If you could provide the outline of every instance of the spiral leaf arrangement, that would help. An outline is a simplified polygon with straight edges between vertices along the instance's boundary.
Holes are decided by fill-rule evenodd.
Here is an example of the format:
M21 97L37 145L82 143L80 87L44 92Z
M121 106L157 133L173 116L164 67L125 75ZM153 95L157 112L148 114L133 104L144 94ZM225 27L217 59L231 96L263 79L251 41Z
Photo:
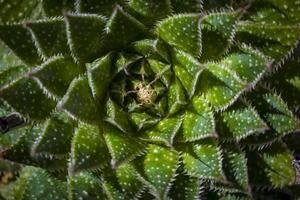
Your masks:
M1 0L0 5L0 38L2 42L0 49L0 107L2 135L0 139L0 170L2 178L9 172L13 174L9 184L1 183L0 193L2 198L11 200L68 199L78 200L105 199L113 200L142 199L179 200L205 199L236 200L259 199L281 199L289 194L297 198L299 165L295 157L300 149L299 144L300 66L297 46L300 38L300 2L296 0L250 0L228 1L198 0L45 0Z

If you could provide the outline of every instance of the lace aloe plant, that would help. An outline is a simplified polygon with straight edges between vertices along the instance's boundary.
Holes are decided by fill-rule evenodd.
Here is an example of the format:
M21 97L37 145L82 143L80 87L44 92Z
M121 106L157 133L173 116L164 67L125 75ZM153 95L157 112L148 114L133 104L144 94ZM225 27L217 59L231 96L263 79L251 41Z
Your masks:
M281 199L290 196L297 197L300 164L294 156L300 152L299 118L300 92L300 66L297 46L300 38L300 2L295 0L248 0L226 1L202 0L46 0L2 0L0 4L0 37L1 41L0 74L0 127L3 134L0 138L0 165L1 175L12 174L10 181L2 182L0 190L1 198L18 200L37 199L110 199L155 199L166 200L219 199L224 200L269 199Z

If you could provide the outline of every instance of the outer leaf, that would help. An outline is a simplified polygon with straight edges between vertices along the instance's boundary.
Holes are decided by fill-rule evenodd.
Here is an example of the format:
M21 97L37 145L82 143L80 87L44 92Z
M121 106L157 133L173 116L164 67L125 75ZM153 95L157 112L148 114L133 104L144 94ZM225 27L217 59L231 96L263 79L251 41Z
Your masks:
M136 169L130 164L124 164L117 169L116 174L117 172L118 181L120 185L122 188L122 192L127 193L130 197L131 198L137 197L142 191L144 187L143 184L138 177L140 176Z
M173 10L177 13L199 13L201 11L202 7L202 0L187 0L183 1L179 0L171 0L172 4L172 6Z
M73 176L69 177L69 188L68 190L70 199L75 200L79 199L86 200L101 200L105 198L104 193L101 188L101 184L100 180L92 175L92 174L84 172L81 172Z
M218 58L227 51L231 44L235 33L235 24L237 20L238 16L238 12L224 12L220 13L212 13L207 15L202 18L201 23L202 36L203 40L202 41L203 51L201 56L201 60L210 60Z
M65 16L67 27L68 42L72 53L74 55L75 59L82 63L89 62L98 57L102 47L102 34L104 31L106 21L104 17L96 15L87 14L83 15L75 14L67 14Z
M183 133L185 141L193 141L201 139L208 137L215 136L215 124L213 114L211 109L206 100L201 97L194 97L192 102L194 107L196 111L186 111L185 116L183 123Z
M32 22L26 22L25 25L31 32L34 39L36 45L41 54L45 57L49 57L54 56L60 53L65 54L69 53L69 48L67 44L67 38L65 26L63 19L57 18L53 19L51 19Z
M208 63L206 70L202 72L199 83L199 93L205 96L205 97L215 109L219 110L227 107L233 103L239 96L243 91L245 87L246 83L245 83L233 72L225 68L220 65L212 63Z
M125 47L132 42L142 38L145 34L145 28L143 24L142 24L136 19L124 11L120 6L116 6L113 13L110 18L106 26L106 33L104 36L104 43L105 47L107 47L111 50L119 49Z
M109 150L112 158L111 163L114 168L122 164L122 163L129 162L139 155L144 151L145 151L145 145L138 140L135 139L126 135L117 129L113 127L110 125L105 125L104 130L104 137Z
M72 117L76 119L83 120L81 121L94 124L98 124L100 121L100 115L98 111L97 107L93 98L91 90L88 84L88 81L86 77L79 77L81 78L74 79L70 85L68 90L63 99L59 102L58 107L62 109L66 112Z
M69 168L69 172L71 175L80 170L91 169L99 168L106 164L109 157L108 151L104 140L98 128L91 125L80 124L78 128L75 132L72 142L71 157L71 162Z
M20 65L18 66L14 66L6 68L8 69L0 70L0 88L1 88L10 83L14 80L21 76L22 75L26 72L28 71L27 67L23 66L24 65Z
M254 109L250 107L244 107L246 108L238 109L234 109L228 110L222 113L223 119L223 120L227 125L231 134L225 135L221 135L230 140L234 139L235 140L239 140L248 136L252 134L262 132L267 129L268 129L268 127L264 122L258 115Z
M186 90L190 98L192 97L196 89L196 84L197 86L199 76L203 69L203 67L198 61L188 54L185 53L181 51L174 51L174 54L173 54L175 62L174 70L175 74L180 81Z
M185 169L186 170L188 174L195 177L207 179L214 179L218 180L223 179L221 169L222 163L220 150L217 145L213 142L209 140L203 140L201 143L194 145L193 150L193 154L196 154L196 158L190 154L186 153L183 156L183 161Z
M33 153L42 153L54 155L61 155L66 154L70 151L71 142L74 130L76 123L67 116L64 114L60 113L54 115L49 119L46 121L45 126L43 131L37 139L32 149Z
M142 17L149 18L155 20L162 18L169 14L171 8L171 4L169 0L145 0L130 0L129 3L130 8L131 8Z
M47 97L40 88L37 82L30 78L21 78L16 81L8 85L0 90L0 98L6 102L17 111L26 116L28 116L33 120L42 120L46 118L50 113L55 106L55 102ZM18 97L16 100L16 96Z
M94 97L97 101L103 100L106 94L106 92L112 79L112 72L113 74L112 65L113 54L109 54L104 57L93 62L94 63L88 64L88 68L87 72L88 76L89 84L92 90Z
M24 28L21 24L16 24L12 25L0 25L0 39L23 61L30 66L38 65L41 61L40 56L39 58L38 52L32 39L30 32ZM21 36L23 37L18 37Z
M117 4L122 5L125 3L124 0L100 0L102 1L96 0L79 0L76 2L80 12L85 13L92 13L99 14L104 16L109 17L113 11L113 10Z
M75 10L75 0L44 0L42 1L43 9L44 11L47 16L59 16L63 15L64 12L73 11Z
M154 195L158 198L164 198L168 191L173 178L174 178L175 173L179 163L179 154L175 151L169 150L165 148L155 145L151 145L149 148L144 164L145 173L150 184L150 189L153 190Z
M180 15L176 15L163 20L162 22L158 24L157 31L158 35L165 41L169 44L194 56L200 55L201 49L201 34L199 22L200 17L196 14L184 14Z
M79 66L75 64L71 58L64 56L57 56L51 58L38 67L34 69L30 72L30 76L32 76L41 86L48 95L53 96L57 99L59 99L64 96L70 84L74 78L78 76L82 72Z

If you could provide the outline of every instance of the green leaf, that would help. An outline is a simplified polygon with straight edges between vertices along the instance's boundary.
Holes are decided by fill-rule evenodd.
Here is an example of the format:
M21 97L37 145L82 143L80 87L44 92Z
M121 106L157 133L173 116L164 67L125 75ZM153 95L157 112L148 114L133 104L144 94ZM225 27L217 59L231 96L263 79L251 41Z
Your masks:
M174 139L181 126L182 122L182 121L181 117L173 117L171 118L166 118L162 120L156 125L152 128L145 131L145 137L151 141L154 141L159 142L171 147L173 145Z
M58 108L63 110L72 117L87 123L96 124L100 123L100 115L98 111L98 109L93 98L91 90L89 86L87 78L84 76L85 77L80 77L73 80L70 85L65 95L59 103Z
M67 14L65 15L67 30L68 40L72 55L73 55L76 60L83 63L92 61L99 56L102 50L102 34L104 30L106 22L105 18L101 16L89 14Z
M245 88L246 84L232 71L222 65L214 63L206 63L206 69L202 72L200 77L199 84L198 94L203 95L216 110L220 110L225 108L235 102L237 98L238 98Z
M186 111L183 123L183 132L184 140L187 141L193 141L209 137L213 137L216 136L215 130L215 126L214 117L211 109L207 101L201 97L194 96L192 103L195 110L196 111L190 110Z
M114 187L111 183L104 181L103 184L103 188L104 190L108 200L126 200L125 194L120 191Z
M158 118L148 114L145 112L140 113L136 112L134 112L130 114L130 118L133 123L134 123L137 128L137 132L138 131L150 128L151 127L158 123L161 120Z
M30 22L25 22L25 27L29 29L31 32L33 38L37 47L41 54L45 57L49 57L54 56L61 53L64 54L68 54L69 52L69 48L67 44L67 38L65 24L62 18L55 18L53 19L49 19Z
M257 133L264 132L268 127L265 123L259 116L254 109L248 106L245 106L241 108L235 108L227 110L221 114L223 119L223 122L225 122L228 128L230 133L223 135L221 131L221 136L229 140L236 140L238 141L250 135Z
M70 152L71 142L73 135L74 129L76 125L76 123L63 113L58 113L56 114L55 114L49 119L45 122L44 129L43 131L37 139L34 144L32 151L35 154L41 154L60 155L64 155Z
M90 64L87 64L87 73L90 87L91 87L93 94L94 98L98 101L99 99L99 101L103 100L106 94L108 88L112 79L113 69L112 71L113 65L112 67L113 61L113 55L111 54L106 55L106 56L99 59Z
M6 102L15 110L19 112L25 116L33 120L42 120L46 118L55 107L55 102L47 97L39 86L37 82L30 78L21 78L6 86L0 90L0 98Z
M106 26L106 33L104 36L104 46L108 48L109 50L113 50L120 49L125 47L132 42L133 42L142 38L145 34L145 29L144 25L139 22L139 21L123 10L120 6L116 6L113 13L110 18Z
M128 113L126 112L110 98L109 98L107 102L106 103L106 114L105 121L106 121L120 129L122 131L126 133L131 133L132 131L132 127L130 122L129 119Z
M64 12L68 12L76 10L75 9L75 0L42 0L43 9L44 13L48 16L62 16Z
M209 140L204 140L194 145L192 153L196 155L194 156L189 153L185 153L183 156L183 162L185 170L190 176L206 179L222 180L223 179L221 170L222 162L220 149L213 141Z
M123 165L119 167L116 171L118 181L122 189L122 192L127 193L130 197L131 198L137 198L140 194L144 188L144 186L142 182L141 182L139 178L140 176L136 169L130 164L123 164Z
M104 126L104 137L112 158L111 163L114 168L124 163L128 163L136 157L141 154L145 151L145 145L140 141L130 136L126 135L122 132L112 126L108 124Z
M155 145L151 145L147 153L146 157L144 161L144 170L150 185L150 189L153 190L154 195L158 198L164 198L167 194L175 175L177 169L179 164L179 155L176 151L165 148Z
M91 125L81 124L76 130L72 141L71 154L71 162L69 168L70 175L78 171L89 169L96 169L104 166L107 162L109 158L108 150L106 146L105 141L100 130L96 127Z
M198 13L200 12L202 8L202 4L203 0L184 0L186 1L178 0L171 0L173 11L174 9L175 13Z
M92 200L101 200L105 198L104 193L101 188L101 183L99 179L91 174L91 173L84 172L80 172L73 176L69 177L68 186L69 198L71 195L71 199Z
M185 107L187 103L184 89L182 85L178 79L176 77L175 79L171 85L168 92L168 105L169 115L172 115L179 111Z
M175 74L177 77L181 82L190 98L193 96L196 89L196 86L198 82L199 76L202 71L204 67L194 58L188 54L185 53L181 51L180 51L175 50L173 54L175 62L174 70Z
M19 77L24 74L28 71L28 68L23 65L20 65L16 66L12 66L7 68L3 70L0 70L0 88L1 88L8 84L12 82Z
M231 69L236 72L239 77L244 81L255 84L262 76L267 69L268 65L268 61L266 57L259 52L251 49L244 46L244 47L243 51L246 53L238 53L232 54L221 61L227 67Z
M248 175L248 170L247 161L244 153L239 149L232 146L224 148L224 153L223 168L225 172L227 178L234 183L235 183L245 192L249 192L250 190L249 180Z
M21 2L17 0L4 0L0 2L0 10L1 8L0 17L0 23L3 24L18 22L22 21L22 19L27 18L25 19L40 17L41 15L40 9L40 5L41 3L37 0L21 1Z
M272 148L276 148L275 145L270 147L269 151L262 153L262 157L268 167L264 169L272 185L279 188L290 185L294 184L296 173L296 172L291 163L293 158L291 154L285 150L286 151L279 151L279 149L275 150L274 149L272 153Z
M0 25L0 38L4 43L6 45L13 51L15 55L21 59L24 63L30 66L33 66L38 64L41 62L41 58L39 57L38 52L32 39L32 37L29 31L20 24L15 24L11 25Z
M201 51L201 33L199 21L200 20L200 16L196 14L183 14L179 15L175 15L164 20L158 24L157 28L157 32L160 37L169 44L194 56L199 56Z
M33 199L58 200L67 200L66 185L62 182L54 178L49 176L44 170L38 168L30 167L26 167L22 170L20 178L14 186L14 190L13 199L20 200L18 199L27 200Z
M78 76L81 72L80 66L76 65L71 58L64 56L56 56L49 59L41 65L34 69L30 72L30 76L34 78L42 87L44 91L46 91L49 96L53 96L54 98L58 99L62 98L65 94L70 84L74 78Z
M171 4L169 0L129 0L128 5L129 3L130 8L132 9L141 16L149 19L156 20L166 17L170 12L171 10Z
M232 43L235 32L235 26L238 16L238 12L219 12L221 13L215 12L217 13L211 13L203 17L201 21L202 39L203 37L202 43L203 49L201 57L201 60L206 60L204 61L216 59L226 52Z
M116 5L121 5L125 4L125 1L123 0L100 0L102 1L96 0L79 0L76 2L79 8L79 11L82 13L92 13L99 14L104 16L109 17L113 11Z
M151 59L146 60L149 62L151 68L157 77L159 77L163 83L164 83L166 87L169 87L171 80L172 74L170 68L171 70L171 66L157 60Z

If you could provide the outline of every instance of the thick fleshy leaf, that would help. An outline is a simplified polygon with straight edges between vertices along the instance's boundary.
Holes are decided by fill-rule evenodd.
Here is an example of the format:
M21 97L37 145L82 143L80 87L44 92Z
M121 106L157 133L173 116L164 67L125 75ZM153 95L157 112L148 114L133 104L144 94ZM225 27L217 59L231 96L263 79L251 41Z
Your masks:
M177 77L181 82L190 98L192 97L195 91L199 76L202 71L204 67L194 58L188 54L185 53L181 51L174 51L173 55L174 57L175 63L174 70L175 74Z
M202 50L201 60L205 61L219 58L223 54L227 51L230 46L232 42L235 31L235 24L238 17L238 12L224 12L218 13L211 13L203 17L201 21L202 41L202 46L203 52Z
M222 62L227 67L228 67L237 73L237 74L242 80L247 82L248 83L254 83L254 84L260 79L262 75L266 70L269 64L267 63L268 61L266 57L260 53L256 51L249 49L251 48L244 47L244 52L246 53L238 54L232 54L224 59Z
M184 0L186 1L178 0L171 0L173 10L177 13L198 13L200 12L202 8L202 4L203 0Z
M130 118L133 123L134 123L137 128L137 131L144 130L142 129L147 129L153 126L160 121L160 118L155 117L144 112L140 113L136 112L134 112L130 114Z
M21 59L24 63L30 66L33 66L38 64L41 62L41 58L39 57L38 52L32 39L32 37L29 31L25 28L24 28L22 24L16 24L12 25L0 25L0 39L13 51L15 55Z
M75 0L44 0L42 1L43 9L44 13L48 16L61 16L65 13L63 12L74 11L75 9Z
M113 167L117 167L123 163L129 162L139 155L144 151L145 151L145 145L141 142L130 136L126 135L122 132L116 128L112 126L107 124L104 128L104 137L109 150L112 158L111 163Z
M28 69L28 68L23 65L18 65L20 66L15 66L9 67L3 70L0 70L0 88L1 88L8 84L12 82L16 79L22 75L29 70Z
M16 0L14 1L8 0L4 0L0 2L0 10L1 8L0 17L0 23L3 24L7 23L20 22L22 19L27 18L27 19L32 18L36 18L36 17L41 15L40 11L39 10L40 2L37 0L22 1L20 2Z
M176 78L175 79L171 85L168 92L168 103L169 115L172 115L184 108L187 103L184 89L180 81Z
M103 34L106 22L105 18L101 16L89 14L67 14L65 15L67 31L69 46L70 46L71 52L76 60L83 63L92 61L99 56L99 54L102 50L102 34Z
M160 121L157 125L150 129L144 132L145 136L145 137L151 141L154 141L162 143L168 146L172 146L174 141L174 139L181 126L182 122L182 121L181 117L180 117L176 116L178 117L166 118Z
M81 172L73 176L69 177L68 185L69 189L69 198L71 195L71 199L92 200L101 200L105 198L104 193L101 188L101 184L100 179L94 176L90 173L85 172Z
M108 55L100 59L98 59L92 63L87 65L88 67L87 73L90 86L92 90L94 97L96 101L100 101L104 99L110 83L112 78L113 69L112 68L113 56L112 54L108 54Z
M247 162L245 155L242 151L237 148L233 147L228 147L224 148L224 153L223 168L225 172L227 178L234 183L235 183L245 192L249 192L250 190L250 186L249 186Z
M145 34L145 29L146 29L143 24L142 24L136 19L129 14L124 11L120 6L116 6L113 13L108 22L106 26L106 33L104 36L104 44L109 50L113 50L123 48L127 46L130 43L137 40L142 38Z
M31 32L34 39L36 45L41 54L45 57L49 57L54 56L61 53L65 54L69 53L69 48L67 44L67 38L65 24L62 18L55 18L54 19L50 19L30 22L27 22L24 24L26 28L28 28Z
M157 32L160 37L169 44L194 56L199 56L201 51L201 33L199 21L200 20L200 16L196 14L183 14L179 15L176 15L168 18L159 23L157 28Z
M94 124L98 124L100 121L100 115L98 111L98 109L93 98L91 90L89 86L88 81L86 77L79 77L81 78L74 79L70 85L67 91L67 92L61 101L59 102L58 107L63 110L67 113L72 117L81 121Z
M221 153L219 148L213 141L209 140L204 140L194 145L193 150L193 154L197 155L195 157L188 153L183 154L183 161L186 172L192 176L205 179L211 179L222 180L223 176L221 170L222 162Z
M192 103L195 110L190 110L186 111L183 123L183 132L184 140L187 141L193 141L209 137L215 137L216 135L215 130L215 126L214 117L211 109L207 101L201 97L194 97Z
M47 97L39 86L37 82L30 78L21 78L16 81L8 85L0 90L0 98L6 102L15 110L26 116L30 117L30 119L35 120L42 120L46 118L55 107L55 102Z
M126 200L125 194L121 192L121 191L117 189L110 183L105 181L102 186L108 200Z
M113 11L116 5L122 5L126 2L123 0L100 0L102 1L96 0L77 0L77 2L76 2L79 9L79 12L84 13L92 13L99 14L104 16L109 17Z
M171 66L159 61L152 59L148 59L148 61L152 70L153 70L157 77L159 77L161 80L166 86L167 87L169 87L171 80L172 74L170 68L171 70Z
M116 170L118 181L122 189L122 192L126 193L131 197L129 198L134 198L140 195L140 194L144 188L144 186L140 179L137 177L140 177L140 175L134 167L130 164L125 164L121 166Z
M134 10L137 14L148 19L156 20L162 18L166 16L170 13L171 9L171 5L170 0L129 0L128 5L129 3L130 8Z
M76 65L72 59L68 57L64 56L57 56L49 59L41 65L30 72L30 76L36 79L37 81L48 95L52 96L57 99L59 99L64 96L70 84L74 78L78 76L81 72L80 66Z
M150 186L149 186L151 190L155 190L153 192L157 198L164 198L167 194L175 175L177 168L179 164L179 155L176 151L165 148L155 145L151 145L147 153L146 157L144 161L144 165L145 173L149 182Z
M43 131L35 142L31 153L38 154L63 155L69 153L71 145L71 141L76 123L63 113L57 113L59 114L54 114L51 118L46 121L45 126Z
M96 169L104 166L107 162L109 158L109 154L102 134L98 128L92 125L80 124L75 133L72 141L71 158L71 162L69 168L70 174L75 174L73 173L80 170L91 169Z
M199 82L199 94L204 96L214 108L218 110L223 109L235 102L235 101L243 91L246 85L234 72L226 68L221 65L213 63L209 63L205 65L207 68L201 74Z
M279 151L279 148L278 148L272 152L272 148L276 148L275 145L271 147L270 147L269 151L262 153L262 157L268 167L265 168L265 172L267 175L272 185L276 187L280 187L287 186L293 184L295 180L296 172L292 165L291 165L293 157L292 156L289 152L285 151Z
M132 127L130 122L129 119L128 113L125 112L122 108L109 98L106 104L106 114L105 121L106 121L119 128L120 130L124 132L131 133L132 131Z
M66 185L62 182L52 177L45 171L39 168L29 167L25 167L22 171L20 177L14 186L13 190L12 199L21 200L34 199L57 200L67 200Z
M229 130L229 133L222 132L220 133L222 137L227 140L239 140L253 134L257 133L264 132L268 127L265 123L259 116L254 109L248 106L246 108L246 106L242 108L240 108L227 110L221 114L223 119L223 122L225 122Z

